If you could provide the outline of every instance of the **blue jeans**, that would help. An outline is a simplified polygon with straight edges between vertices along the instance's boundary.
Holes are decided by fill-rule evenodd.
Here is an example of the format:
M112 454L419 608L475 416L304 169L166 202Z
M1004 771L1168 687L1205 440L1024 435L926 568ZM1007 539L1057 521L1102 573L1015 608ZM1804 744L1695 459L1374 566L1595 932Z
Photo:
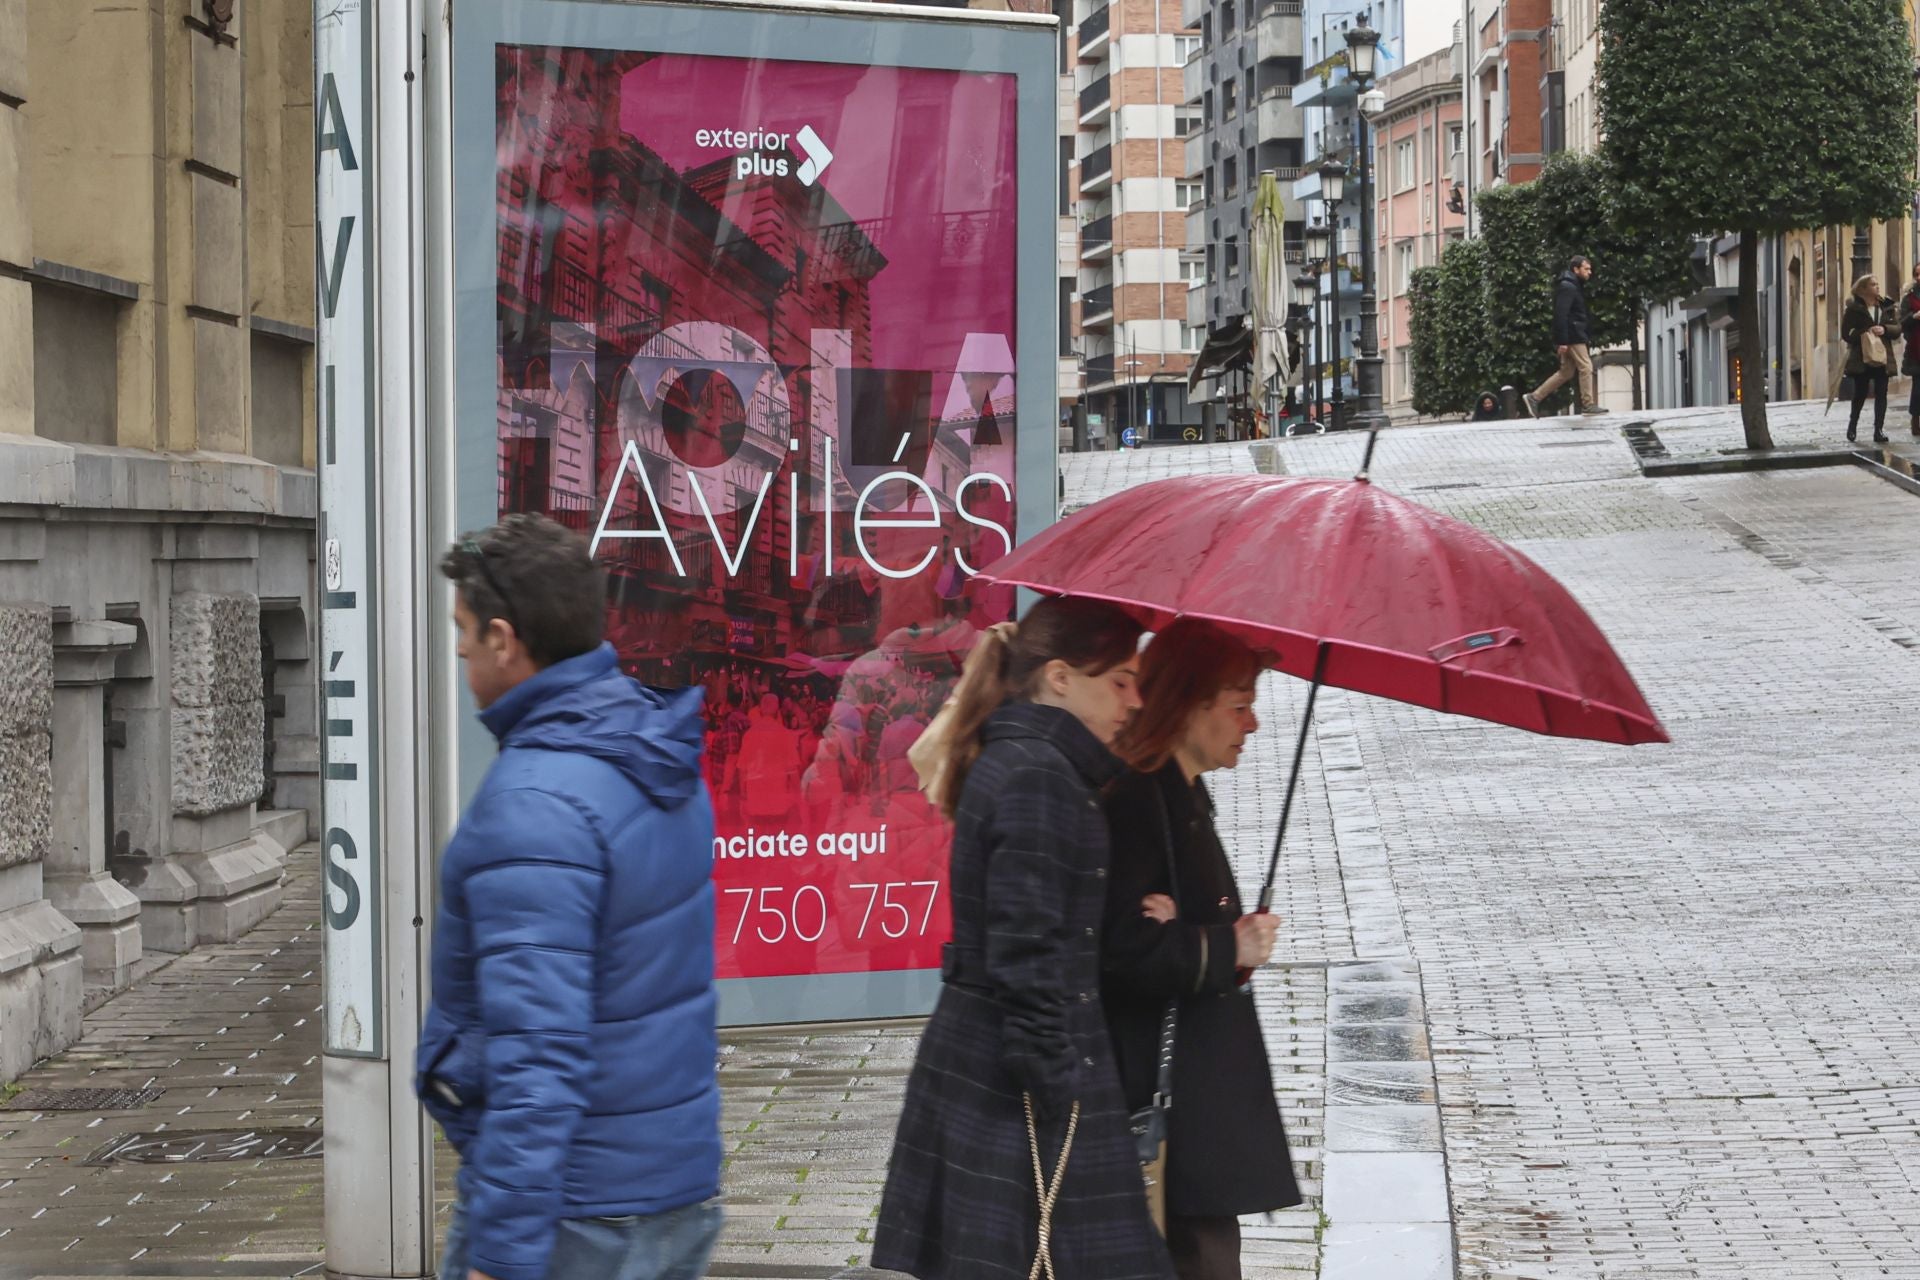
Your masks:
M718 1198L658 1214L612 1218L562 1219L547 1273L548 1280L699 1280L717 1241L724 1215ZM465 1207L457 1198L451 1211L438 1271L442 1280L465 1280L470 1267Z

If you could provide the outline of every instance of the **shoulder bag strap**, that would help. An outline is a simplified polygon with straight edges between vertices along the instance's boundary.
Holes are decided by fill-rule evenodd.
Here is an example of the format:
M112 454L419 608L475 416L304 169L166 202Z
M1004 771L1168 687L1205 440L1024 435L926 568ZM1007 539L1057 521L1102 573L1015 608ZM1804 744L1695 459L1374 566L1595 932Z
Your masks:
M1168 1001L1161 1021L1154 1106L1162 1110L1170 1109L1172 1103L1173 1055L1177 1020L1178 996ZM1177 908L1180 901L1173 835L1160 779L1156 776L1150 780L1158 822L1166 855L1170 890Z

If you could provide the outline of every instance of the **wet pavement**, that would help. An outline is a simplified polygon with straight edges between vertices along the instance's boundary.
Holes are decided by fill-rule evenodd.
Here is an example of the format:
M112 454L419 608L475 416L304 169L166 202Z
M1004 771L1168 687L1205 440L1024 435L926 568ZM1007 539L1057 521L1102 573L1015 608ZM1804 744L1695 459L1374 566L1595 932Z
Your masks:
M1908 856L1920 810L1920 507L1912 493L1859 466L1647 479L1623 425L1647 420L1670 458L1713 457L1741 447L1736 413L1724 411L1391 431L1379 444L1374 481L1510 539L1562 579L1613 638L1676 742L1638 750L1548 740L1332 690L1321 697L1277 899L1281 943L1256 992L1308 1206L1247 1225L1249 1276L1384 1280L1622 1277L1920 1277L1920 1020L1912 996L1920 981L1920 875ZM33 1275L296 1274L320 1265L320 1161L297 1151L319 1110L317 897L312 850L299 851L287 903L248 939L181 958L91 1014L85 1041L18 1082L26 1088L166 1089L134 1110L86 1112L0 1109L0 1280ZM711 1274L791 1280L832 1276L864 1259L916 1028L910 1023L729 1033L722 1065L730 1221ZM1069 507L1158 475L1216 471L1351 475L1361 442L1334 437L1075 457L1065 467ZM1249 895L1263 872L1304 685L1270 677L1257 706L1266 729L1215 793L1223 835ZM1823 447L1844 428L1814 406L1773 407L1785 446ZM224 1161L87 1164L96 1153L165 1154L193 1133Z

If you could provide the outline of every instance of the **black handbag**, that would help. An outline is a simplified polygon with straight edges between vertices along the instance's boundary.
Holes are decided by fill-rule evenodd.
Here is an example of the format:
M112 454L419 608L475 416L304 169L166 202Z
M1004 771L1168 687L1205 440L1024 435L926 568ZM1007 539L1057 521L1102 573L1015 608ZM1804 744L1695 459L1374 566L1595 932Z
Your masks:
M1165 1235L1165 1173L1169 1125L1168 1116L1172 1102L1173 1054L1177 1022L1178 997L1169 1000L1161 1019L1155 1092L1149 1104L1133 1112L1129 1118L1143 1175L1150 1213L1158 1229ZM1156 778L1152 783L1161 831L1167 854L1167 866L1172 897L1178 903L1178 891L1173 844L1163 796Z

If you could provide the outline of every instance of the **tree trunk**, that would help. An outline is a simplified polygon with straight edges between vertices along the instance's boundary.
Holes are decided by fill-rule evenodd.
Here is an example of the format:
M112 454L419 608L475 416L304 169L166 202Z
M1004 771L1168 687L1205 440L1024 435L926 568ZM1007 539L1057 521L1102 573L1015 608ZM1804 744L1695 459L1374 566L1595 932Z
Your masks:
M1636 307L1636 317L1630 333L1632 398L1632 409L1637 412L1643 410L1642 381L1643 365L1639 323Z
M1740 337L1741 363L1741 413L1747 448L1755 450L1771 450L1773 446L1767 420L1764 375L1764 351L1758 298L1759 232L1744 229L1740 234L1738 295L1736 323Z

